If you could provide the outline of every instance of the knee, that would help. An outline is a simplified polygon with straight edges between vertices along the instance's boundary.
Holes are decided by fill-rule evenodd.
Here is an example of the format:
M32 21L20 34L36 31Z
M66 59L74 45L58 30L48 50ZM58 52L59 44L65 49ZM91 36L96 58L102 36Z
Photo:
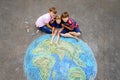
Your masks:
M45 32L51 34L52 32L52 30L49 30Z
M48 29L45 25L45 27L43 27L42 31L46 32L47 33L52 33L52 31L49 27Z

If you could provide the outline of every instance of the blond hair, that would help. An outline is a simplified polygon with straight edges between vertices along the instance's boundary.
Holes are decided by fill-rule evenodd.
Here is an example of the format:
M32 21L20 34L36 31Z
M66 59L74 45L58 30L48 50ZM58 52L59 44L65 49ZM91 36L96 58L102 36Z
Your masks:
M61 16L60 15L56 15L55 19L61 19Z

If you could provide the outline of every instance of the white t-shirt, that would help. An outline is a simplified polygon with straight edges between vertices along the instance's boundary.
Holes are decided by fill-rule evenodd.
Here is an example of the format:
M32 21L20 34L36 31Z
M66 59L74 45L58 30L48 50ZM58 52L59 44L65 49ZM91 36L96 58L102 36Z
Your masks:
M45 25L47 24L45 23L49 23L52 19L49 13L47 13L43 15L38 18L35 24L36 24L36 27L41 27Z

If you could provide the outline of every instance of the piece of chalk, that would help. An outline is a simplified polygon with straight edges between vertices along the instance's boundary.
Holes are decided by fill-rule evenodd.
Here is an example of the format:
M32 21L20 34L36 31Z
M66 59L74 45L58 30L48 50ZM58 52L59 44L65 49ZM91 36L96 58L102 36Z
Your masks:
M28 32L31 30L27 29L27 33Z

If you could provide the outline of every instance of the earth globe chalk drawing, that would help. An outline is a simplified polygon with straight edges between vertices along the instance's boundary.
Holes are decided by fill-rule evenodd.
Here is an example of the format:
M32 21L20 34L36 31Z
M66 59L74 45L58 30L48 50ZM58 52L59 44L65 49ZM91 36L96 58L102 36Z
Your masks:
M97 66L96 61L93 54L92 50L89 47L84 41L80 40L81 41L76 41L75 39L71 38L67 38L61 37L59 43L61 44L57 45L54 42L51 46L50 43L51 35L44 35L34 40L29 46L26 52L24 59L24 70L26 74L27 78L27 80L95 80L95 79L97 72Z

